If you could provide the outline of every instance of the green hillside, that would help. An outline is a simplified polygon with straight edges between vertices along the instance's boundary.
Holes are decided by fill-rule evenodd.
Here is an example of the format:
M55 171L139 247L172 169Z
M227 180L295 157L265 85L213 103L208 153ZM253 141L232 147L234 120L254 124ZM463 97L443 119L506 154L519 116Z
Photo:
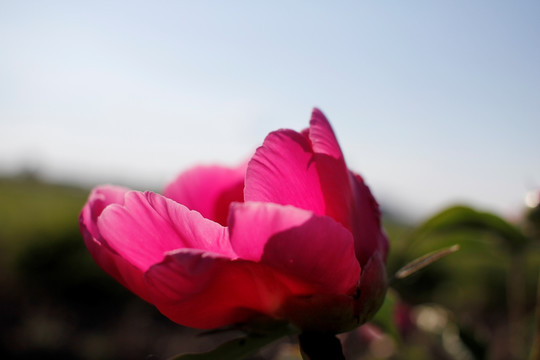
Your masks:
M41 235L50 236L62 233L77 226L78 215L88 195L88 190L66 185L62 185L47 183L32 177L0 177L0 243L3 248L9 251L19 251L23 248L41 241Z

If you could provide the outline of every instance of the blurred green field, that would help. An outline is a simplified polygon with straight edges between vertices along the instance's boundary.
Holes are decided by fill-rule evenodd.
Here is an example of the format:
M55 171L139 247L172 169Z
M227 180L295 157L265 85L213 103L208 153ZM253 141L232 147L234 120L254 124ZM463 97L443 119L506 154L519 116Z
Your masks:
M49 234L58 234L71 227L77 222L78 214L86 199L88 190L71 186L45 183L32 176L20 177L0 177L0 232L1 246L11 252L26 247L39 240L36 235L40 233Z
M110 278L94 263L86 249L78 230L78 216L90 190L69 185L51 184L30 176L0 178L0 359L164 359L176 353L209 349L236 334L226 334L198 337L198 332L172 323L147 304L130 293ZM367 339L363 330L341 336L349 359L525 359L529 355L534 333L534 316L540 256L538 224L525 221L514 225L487 214L457 207L423 224L406 224L386 214L383 221L392 244L387 266L389 276L411 260L432 251L456 244L461 246L460 250L403 280L393 280L387 303L373 322L377 327L378 337ZM300 359L294 339L284 339L251 359ZM524 213L526 219L537 219L535 212ZM381 341L386 352L377 350L377 343Z
M109 277L96 265L86 249L78 228L78 216L90 190L69 185L48 183L31 176L16 177L0 177L0 289L0 358L5 359L160 359L181 351L191 351L212 346L207 339L185 342L187 332L192 338L195 332L172 323L162 316L150 305L137 298Z

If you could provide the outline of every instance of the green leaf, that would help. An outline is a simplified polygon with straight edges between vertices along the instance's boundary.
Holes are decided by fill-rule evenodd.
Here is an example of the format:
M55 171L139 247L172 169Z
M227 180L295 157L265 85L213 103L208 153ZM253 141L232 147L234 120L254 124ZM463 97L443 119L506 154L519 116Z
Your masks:
M463 206L455 206L444 210L429 219L420 226L412 235L413 240L422 238L433 233L448 233L453 231L466 230L476 230L490 233L502 239L507 248L514 252L518 251L527 245L528 241L527 237L516 227L495 214L477 211L469 207Z
M429 253L414 260L404 266L396 272L395 277L397 279L402 279L407 277L446 256L459 250L459 245L454 245L450 247Z
M294 333L294 330L288 327L280 327L280 328L268 333L260 334L251 333L242 338L234 339L223 344L212 350L203 353L178 355L171 358L168 360L236 360L243 359L258 352L263 347L275 341L284 336Z
M397 343L401 343L401 337L397 328L395 320L395 312L399 299L398 295L393 289L389 289L387 293L383 304L370 322L378 326L385 332L391 336Z

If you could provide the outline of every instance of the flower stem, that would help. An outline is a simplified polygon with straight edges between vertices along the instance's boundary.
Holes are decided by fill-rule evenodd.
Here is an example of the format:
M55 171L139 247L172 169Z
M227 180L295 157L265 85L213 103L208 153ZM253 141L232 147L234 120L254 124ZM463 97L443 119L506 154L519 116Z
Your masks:
M299 341L302 357L305 360L325 360L329 359L342 360L346 360L342 350L342 346L340 341L334 334L310 332L305 332L299 335Z

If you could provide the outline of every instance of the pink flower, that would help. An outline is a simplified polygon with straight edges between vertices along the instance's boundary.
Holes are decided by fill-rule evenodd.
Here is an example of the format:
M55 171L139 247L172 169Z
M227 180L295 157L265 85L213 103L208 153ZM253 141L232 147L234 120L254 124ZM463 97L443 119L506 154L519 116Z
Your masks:
M261 316L288 321L305 330L340 332L353 328L365 322L380 306L386 290L385 260L388 250L388 241L381 228L378 206L361 177L347 169L341 150L329 123L321 112L315 108L308 128L300 133L283 129L270 133L247 164L236 168L215 166L194 168L182 174L166 188L163 195L150 192L138 192L115 186L100 186L93 190L80 216L80 226L87 247L95 260L105 271L130 290L152 304L173 321L183 325L198 328L212 328L251 321Z

